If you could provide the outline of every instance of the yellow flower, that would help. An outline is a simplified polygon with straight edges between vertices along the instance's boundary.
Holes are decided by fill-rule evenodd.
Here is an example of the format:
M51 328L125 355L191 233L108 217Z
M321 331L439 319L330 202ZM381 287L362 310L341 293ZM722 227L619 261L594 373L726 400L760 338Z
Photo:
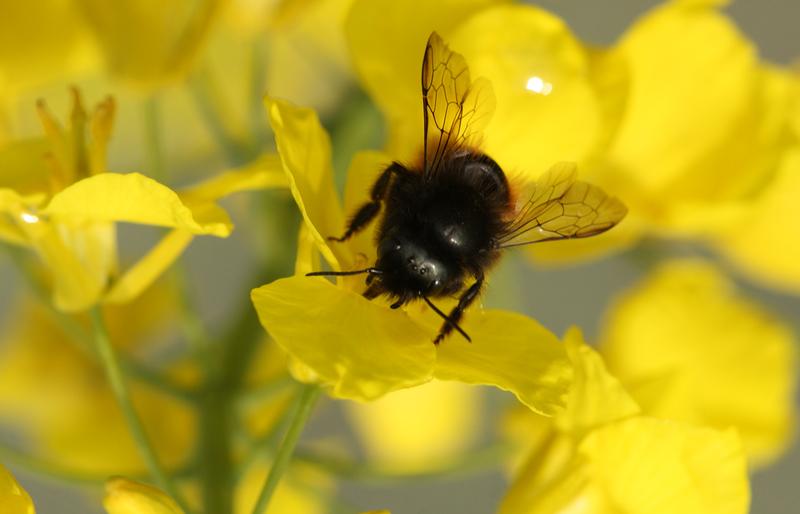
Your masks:
M220 196L241 190L278 185L282 179L275 177L280 171L274 159L261 160L249 168L218 177L199 187L199 191L189 190L179 194L154 180L137 173L121 174L106 172L106 155L115 109L113 101L109 99L99 105L90 118L85 112L78 95L74 91L74 104L68 129L62 128L41 103L38 109L48 140L26 140L0 147L2 182L0 186L0 239L30 249L36 253L49 271L52 282L54 302L57 308L68 311L86 310L100 301L118 303L129 301L151 284L181 253L196 235L228 236L232 228L229 217L214 203ZM163 227L171 229L147 254L122 273L118 271L116 247L116 222L124 222Z
M142 474L145 467L101 366L93 357L90 349L84 347L54 321L45 308L25 302L18 307L13 318L16 322L2 337L0 364L0 413L11 428L25 434L32 446L50 462L68 469L93 474ZM173 469L184 464L192 451L195 438L195 418L190 408L183 400L167 395L140 379L131 382L134 402L165 465ZM166 322L176 315L176 297L163 287L157 286L123 308L106 306L104 314L113 341L118 348L129 351L157 350L146 342L162 337Z
M124 80L147 85L183 78L189 70L198 52L202 47L216 14L223 2L219 0L181 1L162 2L157 0L124 0L110 4L101 0L77 0L76 6L94 35L105 58L105 64L111 74Z
M279 484L265 514L301 513L306 514L323 514L327 512L326 498L330 495L334 485L328 476L321 475L317 470L295 465ZM237 486L235 496L234 513L239 514L250 514L267 476L268 467L264 465L252 467Z
M523 419L517 418L514 429L518 436L527 437L528 455L516 471L514 480L500 507L500 514L548 514L553 512L630 513L745 513L749 502L749 491L744 453L735 430L720 431L641 415L638 407L616 379L607 372L599 355L583 343L577 331L571 331L566 340L577 373L565 410L551 421L526 413Z
M693 261L676 261L660 267L644 282L625 295L610 312L600 347L610 369L626 386L648 415L722 429L733 426L739 431L749 458L756 465L774 458L787 448L792 434L795 420L794 394L798 377L795 339L789 328L760 307L740 296L730 282L710 264Z
M752 195L768 181L787 138L789 87L784 77L759 63L756 50L725 15L716 10L715 2L669 2L645 15L628 30L614 48L614 52L627 63L629 74L629 91L623 115L609 149L604 169L597 170L606 183L612 183L631 207L631 215L642 220L646 229L661 235L689 236L704 235L735 217L750 204Z
M391 391L421 384L435 378L478 384L489 384L512 392L525 404L539 412L554 413L562 404L572 374L563 347L551 333L529 318L508 312L475 310L467 315L463 328L474 337L472 344L454 337L437 346L430 343L440 320L429 312L416 308L392 310L384 301L367 301L359 293L360 283L356 280L341 280L335 285L323 279L297 276L276 281L253 291L252 297L262 323L277 343L302 365L306 377L326 385L334 396L359 400L371 400ZM368 261L375 251L366 233L345 244L329 244L325 237L342 231L344 214L333 186L328 137L313 111L295 107L282 101L268 101L268 109L281 159L295 199L305 220L299 243L297 270L301 274L316 268L315 255L318 250L333 269L353 269L357 262ZM351 164L344 207L349 213L363 198L364 185L370 183L391 160L379 153L359 154Z
M800 269L793 258L800 250L800 226L795 222L800 216L800 208L795 200L800 192L800 78L796 75L791 77L793 106L792 119L794 124L792 136L793 143L781 156L776 168L774 177L755 200L753 207L724 227L715 238L716 248L726 257L751 277L775 289L796 293L800 292Z
M385 116L389 131L388 152L401 162L415 158L423 137L419 83L420 59L431 30L439 32L452 48L465 57L473 77L486 77L491 81L496 99L496 110L485 131L481 148L501 165L508 174L527 180L535 180L555 162L564 161L577 162L582 175L596 181L597 177L586 173L600 157L621 114L626 89L624 64L615 56L586 48L558 17L532 5L511 5L507 2L437 2L434 7L425 2L393 2L389 0L361 0L355 2L345 27L353 62L363 84ZM591 239L533 245L529 250L539 257L559 260L572 259L628 243L633 235L627 221L612 231Z
M157 488L121 477L113 477L106 482L106 493L103 500L103 504L108 514L183 514L183 510L179 507L175 501Z
M28 494L17 482L8 470L0 464L0 512L7 514L35 514L33 502Z
M369 403L347 402L345 411L370 460L383 468L401 472L410 472L429 469L466 451L479 435L483 410L483 399L479 390L459 383L434 380L419 387L399 391Z

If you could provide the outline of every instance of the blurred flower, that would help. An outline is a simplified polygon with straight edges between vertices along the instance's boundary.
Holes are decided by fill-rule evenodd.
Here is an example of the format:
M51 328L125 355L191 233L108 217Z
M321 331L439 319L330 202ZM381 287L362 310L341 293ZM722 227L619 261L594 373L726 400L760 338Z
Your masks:
M631 207L631 215L643 219L646 229L664 235L691 236L704 235L748 207L754 194L768 182L781 150L787 142L789 85L785 77L760 63L756 50L727 17L719 12L711 2L669 2L645 15L628 30L613 49L627 64L629 71L629 93L621 121L608 151L607 163L596 172L615 188Z
M183 514L183 510L179 507L175 501L157 488L121 477L113 477L106 482L106 493L103 500L103 504L108 514Z
M28 494L17 482L8 470L0 464L0 512L7 514L35 514L33 502Z
M481 390L459 383L434 380L418 387L399 391L369 403L347 402L345 412L356 431L370 461L381 467L401 472L430 469L438 463L461 454L475 441L480 433L483 410ZM415 423L408 423L409 419L415 419Z
M800 77L795 75L787 78L792 81L792 98L793 144L782 154L776 167L775 176L755 199L753 207L720 230L720 234L716 238L716 248L749 276L775 289L796 293L800 292L800 268L793 257L800 253L800 226L795 221L800 218L800 207L796 201L800 191Z
M394 310L381 300L369 301L362 297L360 280L340 280L337 286L323 279L296 276L276 281L253 291L252 297L262 323L277 343L303 366L291 366L297 378L319 382L328 387L334 396L360 400L371 400L391 391L421 384L435 378L478 384L488 384L511 391L524 403L539 412L552 413L560 407L572 376L563 348L553 335L533 320L511 312L474 310L467 315L463 327L476 341L471 344L454 337L437 346L430 343L441 320L429 311L413 305L407 310ZM375 253L368 231L343 244L329 245L326 236L340 232L345 225L344 215L333 185L329 141L314 112L279 101L268 101L268 109L281 159L295 199L306 222L300 237L296 270L302 273L318 268L317 250L333 269L352 269L358 264L365 265ZM352 161L344 206L350 211L363 200L363 192L390 161L381 153L361 153Z
M710 264L696 261L675 261L660 267L644 282L625 294L610 311L600 347L610 369L624 384L648 415L722 429L733 427L738 430L751 463L761 465L781 454L787 447L792 436L796 413L794 398L798 375L795 339L790 329L763 309L739 295L733 284Z
M569 395L566 409L551 421L528 413L516 420L514 431L530 449L527 456L515 472L515 478L498 512L520 514L563 512L612 513L623 511L630 513L745 513L748 507L749 494L744 453L735 430L722 431L641 415L638 407L614 377L607 372L599 355L585 344L577 331L570 331L565 342L576 369L576 379Z
M0 194L0 236L4 241L31 249L37 253L50 274L55 305L61 310L74 311L88 309L100 301L116 303L129 301L153 282L181 253L196 235L203 234L226 237L233 228L229 218L214 202L223 195L249 188L273 186L279 182L271 178L280 170L267 158L244 170L212 179L208 184L198 186L202 193L189 190L179 195L157 182L138 173L122 174L106 172L106 149L110 139L115 107L111 98L100 104L91 117L87 116L77 92L73 92L73 106L70 123L65 131L40 103L39 112L48 140L26 140L0 147L0 161L3 165ZM118 272L116 245L116 221L165 227L173 229L143 257L123 273ZM216 191L210 184L221 185Z
M152 85L165 81L180 79L186 75L205 40L214 17L223 2L219 0L202 0L198 1L182 0L166 2L155 0L126 0L110 3L99 0L76 0L76 6L84 16L87 25L98 42L98 47L104 55L106 67L113 76L139 84Z
M16 321L2 337L0 364L0 412L11 428L20 432L32 446L54 464L80 472L102 474L141 474L146 470L107 380L104 370L87 347L55 322L44 307L22 302L12 319ZM193 448L195 437L194 415L188 405L140 380L131 380L134 402L165 465L173 469L184 464ZM157 350L152 343L161 336L166 322L176 315L176 297L159 285L123 308L106 306L105 315L113 343L120 349L130 352L140 360L145 352Z

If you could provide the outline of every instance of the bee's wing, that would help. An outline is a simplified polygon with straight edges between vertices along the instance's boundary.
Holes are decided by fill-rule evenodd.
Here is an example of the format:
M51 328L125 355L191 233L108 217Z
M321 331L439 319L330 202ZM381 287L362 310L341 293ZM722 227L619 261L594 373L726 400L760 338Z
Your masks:
M433 32L430 36L426 47L422 69L422 92L424 112L424 160L423 171L425 176L435 174L447 153L468 146L477 145L477 140L491 118L495 105L495 98L489 81L481 78L471 82L469 69L463 56L450 50L437 33Z
M577 180L576 164L568 163L558 163L546 172L522 197L515 216L508 224L497 241L496 248L505 248L552 240L588 237L599 234L611 228L622 220L627 213L627 209L621 201L614 197L610 197L601 188Z

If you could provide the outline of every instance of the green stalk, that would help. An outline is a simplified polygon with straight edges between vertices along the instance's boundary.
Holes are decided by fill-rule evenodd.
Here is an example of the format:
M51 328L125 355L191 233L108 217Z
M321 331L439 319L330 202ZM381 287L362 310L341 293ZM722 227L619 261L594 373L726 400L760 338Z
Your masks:
M99 307L94 307L90 312L94 332L96 349L106 373L109 383L126 420L129 429L133 437L139 452L156 484L176 501L186 513L190 512L185 501L179 493L173 481L161 465L151 441L146 433L144 426L135 409L130 392L126 384L124 374L115 350L112 345Z
M156 180L163 182L166 180L167 176L164 153L161 136L160 113L160 107L158 99L155 95L151 95L145 100L143 109L148 167L149 175Z
M254 507L253 514L263 514L267 508L274 492L288 466L302 430L311 414L314 405L320 394L320 388L315 385L305 385L295 404L289 427L279 448L274 461Z

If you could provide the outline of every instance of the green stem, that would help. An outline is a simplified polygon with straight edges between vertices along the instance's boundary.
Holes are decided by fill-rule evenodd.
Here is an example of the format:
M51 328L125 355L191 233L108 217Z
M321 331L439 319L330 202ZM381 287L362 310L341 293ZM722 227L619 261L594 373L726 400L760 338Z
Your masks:
M232 418L230 396L224 387L217 387L217 383L213 379L209 381L208 388L200 405L200 449L201 453L199 474L202 486L203 503L208 514L229 514L233 508L233 474L231 458L232 453L230 435L232 429L231 422Z
M145 100L143 109L148 167L149 173L152 178L161 182L165 181L167 177L167 170L165 165L165 161L161 135L160 114L160 107L158 99L155 95L151 95Z
M152 443L146 433L144 426L135 409L131 395L124 378L124 374L115 350L111 343L102 315L100 308L94 307L90 312L95 338L95 345L102 364L105 369L109 383L126 420L128 427L149 472L158 486L168 494L173 497L185 512L190 512L185 501L179 493L173 481L161 465L159 461Z
M302 430L310 415L314 405L320 394L320 388L315 385L305 385L295 404L289 427L279 448L274 461L254 507L253 514L261 514L265 512L275 490L288 466Z

